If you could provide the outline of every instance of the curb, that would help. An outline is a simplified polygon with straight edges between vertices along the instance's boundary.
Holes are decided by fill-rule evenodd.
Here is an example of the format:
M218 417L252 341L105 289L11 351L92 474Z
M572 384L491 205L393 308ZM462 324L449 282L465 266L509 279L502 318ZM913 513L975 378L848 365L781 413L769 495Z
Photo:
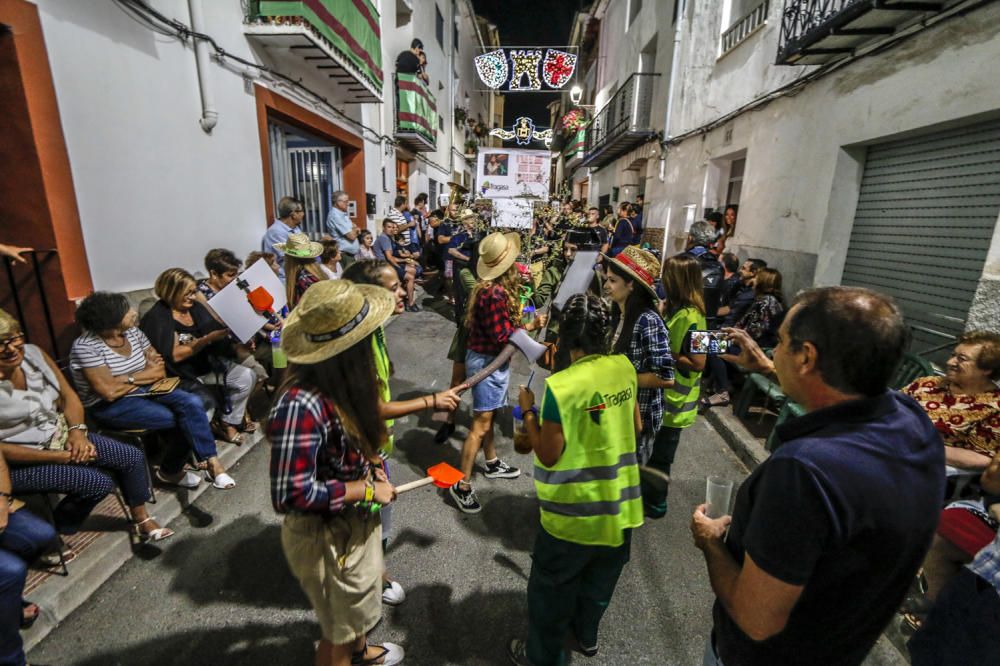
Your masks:
M134 556L130 534L116 530L100 536L67 565L69 576L52 575L31 593L31 600L39 606L41 613L32 627L22 633L25 654L39 643L65 619L88 599L126 562ZM149 508L163 527L168 525L199 497L211 487L211 483L203 483L195 490L157 488L157 503ZM228 470L264 439L260 428L243 446L228 446L218 455Z
M706 420L723 439L736 455L752 472L770 455L760 441L748 432L729 407L706 409L702 414ZM910 663L905 650L888 636L896 634L892 621L881 635L864 661L864 666L886 666L905 665Z

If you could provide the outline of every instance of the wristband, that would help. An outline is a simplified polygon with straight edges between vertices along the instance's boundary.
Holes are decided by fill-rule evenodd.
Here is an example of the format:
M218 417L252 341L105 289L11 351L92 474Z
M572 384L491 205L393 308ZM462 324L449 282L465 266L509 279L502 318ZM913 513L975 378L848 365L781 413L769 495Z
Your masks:
M363 501L368 502L372 502L374 495L374 486L371 482L366 481L364 497Z

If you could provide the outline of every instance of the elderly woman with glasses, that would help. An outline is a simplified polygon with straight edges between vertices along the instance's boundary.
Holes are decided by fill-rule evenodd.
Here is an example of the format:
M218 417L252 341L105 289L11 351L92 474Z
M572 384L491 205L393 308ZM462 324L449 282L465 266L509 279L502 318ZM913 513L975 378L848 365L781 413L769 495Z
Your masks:
M146 512L145 503L150 499L144 454L137 448L100 435L89 433L84 421L84 410L79 398L51 358L35 345L26 343L20 324L0 309L0 451L10 466L10 478L14 494L57 493L66 495L54 511L56 529L63 534L75 534L96 505L118 485L130 510L134 530L140 539L161 540L173 534L168 528L163 528Z
M96 292L83 300L77 308L76 321L85 332L73 342L70 364L72 375L83 405L98 423L116 429L178 430L188 446L171 448L166 454L156 475L160 482L194 489L201 483L198 476L184 470L187 455L192 451L200 462L204 462L210 476L216 480L229 478L218 456L215 442L202 400L198 395L178 388L162 393L150 390L166 375L163 358L155 351L146 335L136 327L138 316L123 294Z
M253 371L236 363L232 342L227 340L228 329L216 320L208 309L197 301L196 280L183 268L171 268L160 274L154 285L154 292L159 299L141 319L140 327L149 339L154 349L163 357L167 375L182 378L182 388L198 393L206 403L206 408L216 407L216 434L222 440L238 444L242 444L242 433L252 431L256 427L244 425L247 402L256 382ZM205 387L210 385L220 385L222 399L218 401L216 395Z

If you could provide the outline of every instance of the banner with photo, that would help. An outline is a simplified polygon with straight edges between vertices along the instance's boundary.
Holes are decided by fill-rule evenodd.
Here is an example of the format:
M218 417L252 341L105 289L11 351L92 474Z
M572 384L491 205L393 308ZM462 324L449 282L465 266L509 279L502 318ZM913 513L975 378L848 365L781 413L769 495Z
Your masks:
M551 152L544 150L535 150L504 148L479 148L476 176L478 187L475 195L490 199L498 199L516 197L531 197L548 198L550 185Z

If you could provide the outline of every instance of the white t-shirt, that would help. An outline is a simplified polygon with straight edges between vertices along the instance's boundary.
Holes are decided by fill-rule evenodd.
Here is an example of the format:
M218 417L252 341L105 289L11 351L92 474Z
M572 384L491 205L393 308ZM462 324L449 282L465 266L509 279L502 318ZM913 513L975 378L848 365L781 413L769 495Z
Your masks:
M38 449L42 448L57 433L59 410L57 403L60 397L58 378L45 360L39 348L32 344L24 344L24 359L21 366L26 379L26 390L14 389L10 381L0 381L0 441L19 444Z
M151 347L150 341L140 329L133 327L124 332L124 336L131 350L127 356L110 347L96 334L86 333L75 340L70 351L70 367L73 380L82 403L86 408L98 403L103 399L94 390L83 373L83 369L107 366L114 377L134 374L143 370L146 365L145 350Z

